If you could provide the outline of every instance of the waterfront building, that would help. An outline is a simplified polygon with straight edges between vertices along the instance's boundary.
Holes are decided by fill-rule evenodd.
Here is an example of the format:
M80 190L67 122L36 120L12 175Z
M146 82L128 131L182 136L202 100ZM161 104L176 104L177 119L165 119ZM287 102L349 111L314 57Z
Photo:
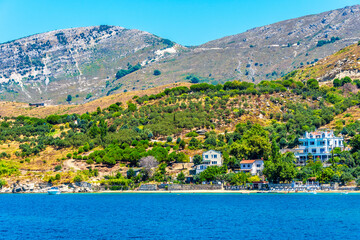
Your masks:
M222 161L223 163L221 151L219 152L214 150L210 150L205 152L202 154L202 164L196 166L195 172L198 174L205 170L207 167L212 166L222 166Z
M335 148L339 148L341 151L344 150L344 141L343 137L336 137L333 131L325 130L327 131L305 132L303 137L299 139L300 144L298 149L296 149L295 156L297 160L297 165L305 165L310 156L311 156L313 160L319 159L324 163L328 161L332 156L332 151Z
M264 168L264 162L262 159L252 160L247 160L243 159L240 163L240 171L243 172L248 172L252 175L261 175L262 172Z

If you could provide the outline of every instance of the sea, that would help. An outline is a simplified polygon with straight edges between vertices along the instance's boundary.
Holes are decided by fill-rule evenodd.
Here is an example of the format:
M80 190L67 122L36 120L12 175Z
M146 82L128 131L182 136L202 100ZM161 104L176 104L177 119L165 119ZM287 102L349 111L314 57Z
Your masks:
M87 193L82 194L62 194L58 195L36 194L0 194L0 239L182 239L296 239L360 239L360 194L333 194L329 193L307 194L261 194L215 193L211 194L189 193Z

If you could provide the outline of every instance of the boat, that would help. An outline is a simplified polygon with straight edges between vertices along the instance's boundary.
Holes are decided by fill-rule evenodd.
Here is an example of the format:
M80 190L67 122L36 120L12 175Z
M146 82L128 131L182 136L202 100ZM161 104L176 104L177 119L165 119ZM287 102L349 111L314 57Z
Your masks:
M56 187L52 187L49 191L48 189L48 194L51 195L57 195L61 193L59 189Z

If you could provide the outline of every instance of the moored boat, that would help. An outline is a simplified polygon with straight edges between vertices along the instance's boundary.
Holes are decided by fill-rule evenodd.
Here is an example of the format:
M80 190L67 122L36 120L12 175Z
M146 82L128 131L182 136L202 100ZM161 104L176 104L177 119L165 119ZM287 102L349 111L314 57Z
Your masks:
M52 187L49 191L48 189L48 194L51 195L56 195L61 193L59 189L56 187Z

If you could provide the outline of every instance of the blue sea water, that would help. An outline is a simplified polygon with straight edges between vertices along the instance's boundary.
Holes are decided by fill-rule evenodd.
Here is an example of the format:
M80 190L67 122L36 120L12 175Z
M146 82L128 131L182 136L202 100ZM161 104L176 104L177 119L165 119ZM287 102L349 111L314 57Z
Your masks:
M107 194L64 194L51 196L44 194L0 194L0 239L360 239L360 194L278 194L188 194L162 193L150 194L111 193Z

